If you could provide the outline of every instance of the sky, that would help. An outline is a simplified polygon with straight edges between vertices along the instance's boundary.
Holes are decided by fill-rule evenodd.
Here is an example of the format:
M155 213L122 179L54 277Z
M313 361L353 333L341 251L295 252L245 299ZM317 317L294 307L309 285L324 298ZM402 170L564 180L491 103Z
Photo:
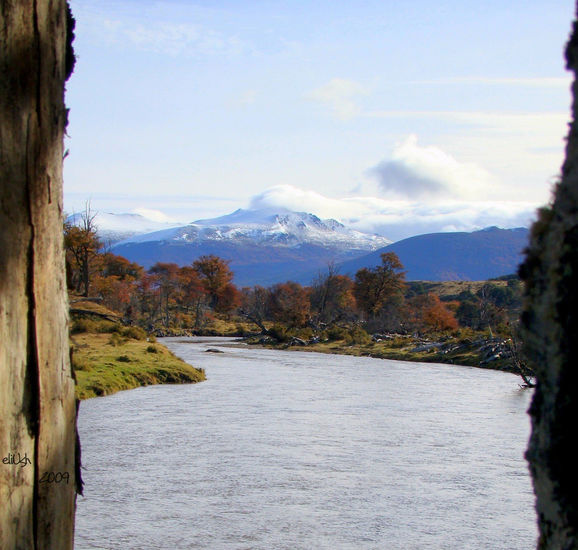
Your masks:
M64 203L66 212L81 212L88 200L94 212L139 213L155 220L184 223L229 213L238 208L291 209L339 220L361 230L379 233L393 240L431 231L473 230L492 225L515 227L529 224L537 207L547 202L562 162L569 117L571 76L564 68L563 53L574 12L573 0L447 0L377 1L105 0L71 0L71 7L76 20L76 69L66 87L70 115L64 167Z

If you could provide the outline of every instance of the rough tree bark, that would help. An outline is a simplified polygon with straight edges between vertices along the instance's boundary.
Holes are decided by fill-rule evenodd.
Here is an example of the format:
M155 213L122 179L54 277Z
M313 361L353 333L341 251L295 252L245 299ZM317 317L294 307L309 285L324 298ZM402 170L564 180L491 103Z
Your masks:
M62 177L63 135L66 123L64 84L71 67L70 41L71 27L66 0L0 0L0 460L0 549L67 549L73 546L76 475L75 427L76 413L73 378L69 358L67 304L62 237ZM52 482L42 482L42 475L52 472L58 474Z
M532 422L532 433L527 453L535 488L540 536L537 548L557 550L578 549L578 455L576 444L576 423L578 419L578 274L578 127L576 119L578 108L578 85L575 78L573 88L572 120L566 150L566 159L562 168L562 178L556 189L552 208L543 209L539 219L533 227L530 246L521 273L526 282L526 301L522 318L527 354L536 373L537 385L530 411ZM576 21L566 52L568 68L577 73L578 67L578 25Z

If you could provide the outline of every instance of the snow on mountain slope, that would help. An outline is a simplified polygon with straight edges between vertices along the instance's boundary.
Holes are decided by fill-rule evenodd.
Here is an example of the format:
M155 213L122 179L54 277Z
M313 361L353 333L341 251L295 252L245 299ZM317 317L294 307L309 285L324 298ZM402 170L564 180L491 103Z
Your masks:
M239 244L248 244L281 247L295 247L306 244L310 244L339 249L345 248L371 251L391 243L391 241L382 236L355 231L332 219L323 220L312 214L300 212L277 212L270 210L247 210L239 209L231 214L215 218L198 220L188 225L131 237L117 244L138 243L168 241L186 243L215 242L235 242Z

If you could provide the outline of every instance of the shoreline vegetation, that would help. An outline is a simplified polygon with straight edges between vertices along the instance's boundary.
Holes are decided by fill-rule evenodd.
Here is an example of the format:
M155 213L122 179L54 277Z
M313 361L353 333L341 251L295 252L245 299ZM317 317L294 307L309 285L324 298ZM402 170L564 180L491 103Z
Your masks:
M78 304L72 304L71 311L72 319L70 337L72 365L76 380L76 397L81 400L108 395L121 391L156 384L176 384L201 382L206 379L204 370L193 367L176 356L162 344L158 343L153 335L148 335L143 329L133 326L124 326L112 311L89 302L82 302Z
M416 362L468 366L520 374L520 370L513 359L512 339L491 337L480 335L445 337L435 340L427 340L399 334L386 334L372 337L369 342L351 342L346 339L306 342L298 338L293 339L287 343L277 342L265 336L257 336L245 338L245 342L252 346L266 348L324 353Z

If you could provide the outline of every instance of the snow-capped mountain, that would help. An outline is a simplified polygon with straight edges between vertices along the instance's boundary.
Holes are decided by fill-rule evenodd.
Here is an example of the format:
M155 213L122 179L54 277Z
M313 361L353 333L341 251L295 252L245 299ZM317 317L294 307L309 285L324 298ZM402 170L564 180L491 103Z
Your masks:
M112 251L148 268L156 262L172 262L186 266L202 255L213 254L229 261L238 285L270 284L288 280L292 280L308 284L316 272L325 270L329 263L346 261L386 246L391 241L379 235L363 233L347 227L333 219L323 220L312 214L300 212L240 209L230 214L215 218L198 220L185 226L175 227L131 237L115 244Z
M154 220L146 217L140 214L132 213L123 213L119 214L99 212L94 214L94 218L93 222L97 232L102 241L108 244L112 244L125 239L128 239L136 235L158 231L164 228L173 227L178 224ZM66 217L66 222L76 225L81 225L83 219L84 213L76 213Z
M284 247L293 247L309 244L332 248L365 250L371 251L391 243L391 241L379 235L364 233L348 228L334 219L321 219L311 213L293 212L276 213L269 210L247 210L239 209L231 214L215 218L198 220L188 225L135 236L124 240L121 244L161 241L172 241L186 243L198 243L208 241L234 241L238 243Z

